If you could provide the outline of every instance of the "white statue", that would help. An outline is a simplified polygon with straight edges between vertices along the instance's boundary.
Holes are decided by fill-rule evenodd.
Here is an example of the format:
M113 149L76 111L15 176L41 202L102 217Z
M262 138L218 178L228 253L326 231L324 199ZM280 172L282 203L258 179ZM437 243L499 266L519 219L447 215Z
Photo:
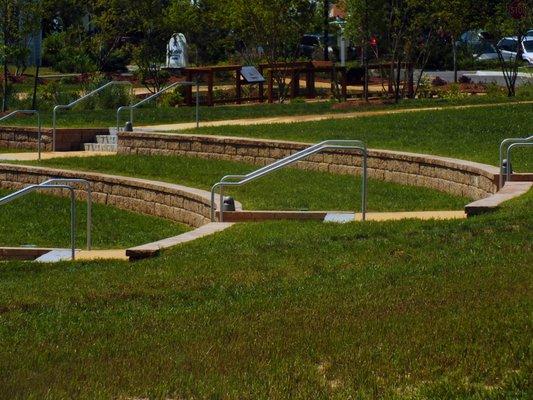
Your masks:
M167 46L167 57L166 66L169 68L182 68L187 67L188 63L187 41L183 33L175 33L171 38Z

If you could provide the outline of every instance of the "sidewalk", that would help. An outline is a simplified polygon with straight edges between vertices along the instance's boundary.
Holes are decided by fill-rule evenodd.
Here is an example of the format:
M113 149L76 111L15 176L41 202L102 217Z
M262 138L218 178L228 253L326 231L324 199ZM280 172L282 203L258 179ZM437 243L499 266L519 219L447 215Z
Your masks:
M213 127L235 125L241 125L277 124L307 122L338 119L349 119L363 117L387 115L429 111L452 110L456 110L474 108L506 106L517 104L533 104L533 101L521 101L523 102L505 103L479 104L455 106L400 109L342 113L334 113L314 115L286 116L277 116L260 118L246 119L221 120L200 122L200 127ZM157 125L141 126L135 127L135 130L166 132L192 129L196 128L196 122L190 122L186 123L166 124Z

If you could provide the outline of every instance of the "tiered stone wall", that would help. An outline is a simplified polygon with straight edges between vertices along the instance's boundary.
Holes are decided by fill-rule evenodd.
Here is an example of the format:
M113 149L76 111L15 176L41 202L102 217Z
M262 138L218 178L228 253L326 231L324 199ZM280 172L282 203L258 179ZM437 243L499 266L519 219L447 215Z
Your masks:
M56 130L56 151L70 151L83 150L83 143L96 142L96 135L105 135L109 134L108 129L100 128L67 128L69 129L61 128ZM14 149L37 150L38 138L38 131L36 128L24 127L0 127L0 148L9 148ZM52 151L52 129L48 128L42 128L42 151Z
M488 165L443 157L394 151L376 150L369 150L368 171L370 178L410 185L427 187L477 200L497 192L498 168ZM286 141L198 135L161 134L150 132L136 132L120 132L118 143L118 152L125 154L154 155L177 155L244 162L257 165L264 165L306 148L310 144ZM353 151L334 150L317 154L304 161L298 162L295 167L310 170L324 171L339 174L361 174L361 157Z
M5 164L0 164L0 188L7 189L19 189L32 184L37 184L51 178L76 178L85 179L91 182L94 202L111 205L123 209L165 218L186 224L193 227L198 227L210 222L210 194L206 191L168 183L94 173L62 170ZM85 192L82 185L75 193L79 199L85 199ZM55 194L67 196L68 191L58 190Z

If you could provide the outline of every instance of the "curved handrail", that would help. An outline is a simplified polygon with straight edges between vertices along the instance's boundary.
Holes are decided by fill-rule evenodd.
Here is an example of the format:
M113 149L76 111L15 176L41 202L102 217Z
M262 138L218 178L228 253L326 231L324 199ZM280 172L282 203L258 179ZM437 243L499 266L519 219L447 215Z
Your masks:
M42 160L41 159L42 136L41 129L41 123L40 114L38 110L16 110L0 118L0 122L8 119L13 116L20 114L33 114L37 116L38 139L38 161Z
M533 135L528 137L516 138L508 138L503 140L500 145L499 150L499 161L500 165L499 184L500 190L504 184L504 175L508 175L509 176L510 169L509 164L510 166L509 158L507 163L508 167L505 174L504 173L503 159L504 149L507 144L507 152L510 145L514 143L527 143L533 140Z
M523 142L516 142L510 145L507 150L507 163L506 180L508 183L511 179L511 152L514 148L521 147L533 146L533 141L525 141ZM529 138L533 139L533 136Z
M111 81L88 93L76 100L66 105L56 105L53 110L53 122L52 120L53 128L53 137L52 141L53 143L52 147L54 152L56 149L56 121L57 111L60 109L69 109L88 98L91 97L107 88L107 87L115 85L129 85L133 89L133 84L128 81Z
M65 185L35 184L26 187L16 192L10 194L1 198L0 199L0 205L3 205L32 192L42 189L65 189L70 191L71 203L71 256L72 260L75 260L75 253L76 231L76 213L75 194L73 186Z
M280 169L311 155L329 149L352 149L361 151L363 158L362 204L362 220L366 220L367 187L366 183L367 179L367 159L368 155L366 146L363 141L355 140L328 140L317 144L261 168L246 175L226 175L218 182L212 186L211 193L211 220L215 222L215 197L216 189L220 187L220 216L219 221L223 222L223 187L228 186L240 186ZM228 182L227 179L242 179L235 182Z
M157 98L164 93L173 88L179 86L191 86L196 85L197 91L197 99L199 95L199 87L198 82L178 81L166 87L144 99L133 105L125 106L120 106L117 110L116 114L117 130L118 133L120 129L120 115L121 111L126 110L130 110L130 121L133 125L133 111L140 106ZM197 100L196 109L196 121L198 126L199 120L199 104Z

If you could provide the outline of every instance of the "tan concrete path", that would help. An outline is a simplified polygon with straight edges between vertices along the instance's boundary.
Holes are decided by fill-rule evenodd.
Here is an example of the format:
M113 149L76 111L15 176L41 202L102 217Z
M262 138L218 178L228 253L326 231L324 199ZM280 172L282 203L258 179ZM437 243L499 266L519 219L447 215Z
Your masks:
M49 159L58 158L69 158L99 156L109 156L116 155L116 152L103 152L81 151L74 151L70 152L43 152L41 155L41 159L45 160ZM0 153L0 161L34 161L38 160L38 153L28 152L23 153Z
M328 120L352 119L354 118L397 114L410 113L429 111L454 110L488 107L495 107L519 104L533 104L533 101L520 101L522 102L505 103L477 104L456 106L413 108L403 109L385 110L339 113L334 113L314 115L284 116L278 116L259 118L243 119L221 120L200 122L200 127L211 127L235 125L247 125L292 123ZM157 125L139 126L134 129L138 130L164 132L185 130L197 128L194 121L189 123L163 124Z
M120 260L127 261L130 259L126 254L126 250L118 249L111 250L78 250L76 253L76 261L80 261L103 260Z

